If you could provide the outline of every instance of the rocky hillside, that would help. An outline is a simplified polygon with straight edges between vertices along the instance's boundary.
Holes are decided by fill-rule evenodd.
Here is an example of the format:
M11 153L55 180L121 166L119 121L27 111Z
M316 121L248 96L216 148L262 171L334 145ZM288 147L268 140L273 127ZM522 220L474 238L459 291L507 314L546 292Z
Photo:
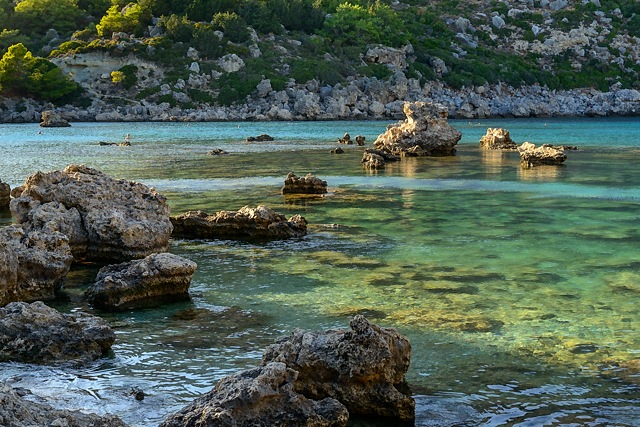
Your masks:
M320 1L305 12L305 25L298 23L294 15L274 12L271 21L255 18L246 2L238 0L231 9L213 14L212 21L198 22L191 20L188 6L185 12L154 16L152 7L145 21L139 17L136 26L115 25L108 19L125 19L138 3L112 7L98 22L64 36L55 29L47 31L46 44L41 44L38 51L81 86L85 94L63 108L70 120L287 120L374 118L399 117L405 99L444 102L453 117L597 115L634 115L640 113L640 16L640 3L635 0L549 0L488 1L462 0L419 1L366 4ZM28 121L38 119L42 101L5 99L0 119L4 121ZM304 0L285 3L312 6ZM60 106L69 100L52 100ZM265 8L277 0L267 0ZM107 31L111 28L129 31Z

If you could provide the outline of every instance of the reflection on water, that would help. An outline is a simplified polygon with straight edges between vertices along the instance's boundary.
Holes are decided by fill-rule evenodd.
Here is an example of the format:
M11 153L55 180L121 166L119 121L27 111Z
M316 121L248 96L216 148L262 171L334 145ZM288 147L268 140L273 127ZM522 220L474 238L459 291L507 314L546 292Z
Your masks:
M301 239L260 244L225 241L172 241L170 250L199 264L190 290L191 300L158 308L114 314L102 313L118 332L113 356L84 369L34 367L3 363L0 376L17 386L32 388L41 398L63 407L80 407L119 414L134 426L155 426L163 417L209 389L223 375L259 364L263 349L277 337L296 328L321 329L346 326L353 315L361 312L377 323L398 328L411 339L413 351L408 379L418 403L416 426L594 425L629 426L640 425L640 320L638 263L640 240L637 224L640 194L639 152L601 145L570 153L565 166L522 169L517 154L480 150L477 142L487 127L468 128L455 158L406 158L373 175L361 168L362 149L347 147L342 155L329 154L336 138L306 141L301 126L281 129L297 133L304 150L290 148L283 140L261 153L239 151L242 143L226 139L204 138L206 125L183 128L176 142L146 124L136 124L134 135L153 134L154 144L141 143L128 153L66 148L62 142L41 146L35 159L35 146L11 151L16 159L0 158L0 170L18 183L29 164L55 164L77 158L115 175L152 184L167 196L173 212L200 209L210 212L263 203L288 216L301 213L309 222L309 235ZM328 181L330 193L322 197L286 198L279 193L287 172L303 175L309 172ZM66 283L65 296L55 306L62 310L89 310L82 295L95 276L95 266L76 267ZM544 143L548 136L540 121L516 121L509 129L513 137ZM549 121L556 143L576 144L576 124ZM342 136L346 124L310 123L307 132ZM213 144L238 148L230 156L214 157L201 154ZM277 133L277 124L264 133L260 124L252 124L247 134ZM138 402L129 394L132 387L142 388L149 397ZM377 123L359 132L349 123L350 134L371 134ZM22 166L10 169L12 161Z

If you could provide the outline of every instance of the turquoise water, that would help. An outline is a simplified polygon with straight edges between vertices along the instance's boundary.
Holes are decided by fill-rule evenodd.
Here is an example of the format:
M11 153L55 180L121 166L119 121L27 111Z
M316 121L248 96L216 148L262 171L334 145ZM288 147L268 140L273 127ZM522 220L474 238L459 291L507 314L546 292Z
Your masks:
M34 389L35 397L61 407L116 413L133 426L151 426L211 388L221 376L258 364L264 347L291 330L346 327L353 314L362 313L379 325L396 327L411 339L413 350L408 380L417 401L418 426L640 426L640 231L640 119L506 120L450 122L464 134L454 158L409 158L375 173L361 169L362 148L347 146L342 156L329 153L344 132L366 135L368 146L389 122L231 123L74 123L71 128L41 129L34 125L0 125L0 179L15 186L36 170L60 169L70 163L84 163L115 176L151 184L167 196L174 214L197 208L211 212L262 203L287 215L302 214L309 222L309 234L304 239L260 244L226 241L172 241L170 250L199 263L191 288L191 300L158 308L115 314L95 312L109 320L118 334L112 357L85 368L37 367L1 363L0 379L8 379L15 385ZM564 166L521 169L517 153L480 151L478 141L488 127L507 127L515 141L576 145ZM289 199L279 193L289 171L301 176L309 172L329 182L330 194L320 198ZM78 266L67 280L64 297L53 305L64 311L91 310L82 299L83 290L94 280L97 266ZM98 141L120 142L126 133L131 133L133 147L99 147ZM246 143L244 138L266 133L277 138L273 143ZM129 394L132 387L142 388L149 396L140 403ZM215 147L232 153L228 156L206 156Z

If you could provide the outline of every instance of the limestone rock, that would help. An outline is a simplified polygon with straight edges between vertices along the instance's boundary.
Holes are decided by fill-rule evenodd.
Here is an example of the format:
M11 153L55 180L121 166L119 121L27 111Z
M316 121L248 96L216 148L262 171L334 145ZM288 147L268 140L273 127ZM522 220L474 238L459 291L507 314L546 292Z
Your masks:
M367 169L383 169L385 166L387 161L392 162L400 160L398 157L386 151L368 148L364 150L363 155L361 162Z
M77 362L88 362L102 357L111 347L115 340L115 334L106 321L98 317L84 313L63 314L39 301L30 304L23 302L13 302L0 309L0 361L15 361L44 364L70 361Z
M511 138L508 130L500 128L488 128L486 134L480 138L480 145L482 148L502 150L513 150L517 149L517 145Z
M9 210L9 206L11 197L10 194L11 194L11 190L9 184L5 183L0 180L0 211L4 211Z
M404 107L404 112L407 118L403 121L387 127L387 131L379 136L374 143L374 147L400 156L408 154L410 149L417 146L423 150L425 156L446 156L455 154L455 146L461 138L462 134L448 124L446 108L441 105L428 104L423 102L405 102Z
M215 426L224 427L247 426L265 427L276 426L321 427L346 425L349 415L345 407L334 399L328 398L318 401L311 400L296 393L294 389L297 373L282 363L269 363L262 367L247 370L225 377L218 382L213 390L198 399L178 412L168 417L159 427L184 427Z
M521 158L521 162L527 166L550 165L558 165L563 163L567 157L564 150L558 149L548 144L544 144L539 147L537 147L533 144L529 142L525 142L517 148Z
M339 143L348 145L353 144L350 134L347 132L346 131L342 138L339 138L338 141Z
M292 172L290 172L285 179L283 188L282 189L282 194L323 194L327 193L327 182L316 177L309 173L304 177L298 177Z
M247 143L248 142L264 142L273 141L274 139L273 137L267 134L262 134L254 137L252 136L246 138Z
M236 72L243 68L245 65L244 61L237 55L235 54L229 54L225 55L219 59L218 64L225 72L229 73Z
M383 46L376 46L369 49L364 56L364 60L369 63L382 64L389 66L395 69L405 69L407 66L406 54L404 50Z
M363 146L365 145L366 137L362 135L357 135L355 139L357 147L358 146Z
M59 222L74 223L68 227L78 230L68 236L75 259L124 261L134 258L141 258L153 253L166 251L172 230L166 198L152 189L142 184L124 180L116 180L97 170L83 165L70 165L63 170L45 173L37 172L26 179L25 184L12 190L11 211L18 224L27 224L33 221L33 211L44 205L51 203L59 203L58 210L62 213ZM61 225L60 232L66 228Z
M44 426L51 427L56 426L63 427L128 427L120 418L110 415L100 416L93 414L89 414L79 411L58 410L46 405L26 400L12 388L6 384L0 383L0 425L15 427L27 427Z
M128 309L134 307L154 305L168 300L183 299L188 295L188 290L194 273L197 267L196 263L176 255L167 253L160 253L150 255L143 259L115 265L106 266L100 269L96 278L96 283L86 291L87 300L95 306L102 309L115 310Z
M70 126L69 122L58 113L50 110L46 110L42 112L40 126L43 127L68 127Z
M382 328L372 324L363 316L357 314L350 323L350 330L331 330L324 332L308 332L297 329L291 336L280 339L263 353L263 366L276 361L284 363L290 368L299 372L298 379L294 382L295 390L308 398L317 400L331 397L336 399L346 406L351 415L357 414L367 416L395 418L404 422L414 421L415 415L415 403L407 389L404 376L409 368L411 353L410 341L392 328Z
M307 229L307 222L305 218L297 214L287 220L285 216L263 205L254 208L246 206L237 211L220 211L213 216L201 211L191 211L170 218L174 226L174 236L178 237L202 239L282 239L305 236Z

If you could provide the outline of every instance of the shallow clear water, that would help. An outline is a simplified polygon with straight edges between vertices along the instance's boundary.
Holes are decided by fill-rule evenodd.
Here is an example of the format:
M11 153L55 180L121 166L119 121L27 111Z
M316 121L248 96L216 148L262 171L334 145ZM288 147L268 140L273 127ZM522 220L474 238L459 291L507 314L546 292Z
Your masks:
M328 153L345 131L366 135L369 147L388 122L232 123L74 123L71 128L40 129L35 125L0 125L0 179L15 186L36 170L60 169L70 163L84 163L115 176L151 184L167 195L174 214L197 208L211 212L262 203L287 215L302 214L310 223L309 235L302 239L261 244L226 241L199 242L174 240L170 250L198 263L189 301L151 309L114 314L96 312L110 321L118 334L112 357L83 368L42 367L0 363L0 378L34 390L35 396L61 407L116 413L133 426L151 426L211 388L221 376L258 364L263 349L279 336L294 330L346 327L353 314L362 313L379 325L396 327L410 338L414 349L408 379L417 400L419 426L640 426L640 233L637 226L640 208L640 119L508 120L450 122L464 134L455 157L407 159L374 173L361 169L361 149L347 145L342 156ZM564 166L521 169L517 153L481 151L477 143L488 127L507 127L515 141L577 145ZM310 172L328 182L331 194L320 198L288 199L279 194L285 175L291 171L300 176ZM94 280L97 266L76 267L67 281L64 298L53 305L62 310L91 310L82 299L83 290ZM99 147L98 141L118 141L131 132L133 147ZM277 139L271 143L246 143L243 139L266 132ZM133 387L142 388L149 396L138 402L129 394ZM205 156L214 147L231 152L229 156Z

